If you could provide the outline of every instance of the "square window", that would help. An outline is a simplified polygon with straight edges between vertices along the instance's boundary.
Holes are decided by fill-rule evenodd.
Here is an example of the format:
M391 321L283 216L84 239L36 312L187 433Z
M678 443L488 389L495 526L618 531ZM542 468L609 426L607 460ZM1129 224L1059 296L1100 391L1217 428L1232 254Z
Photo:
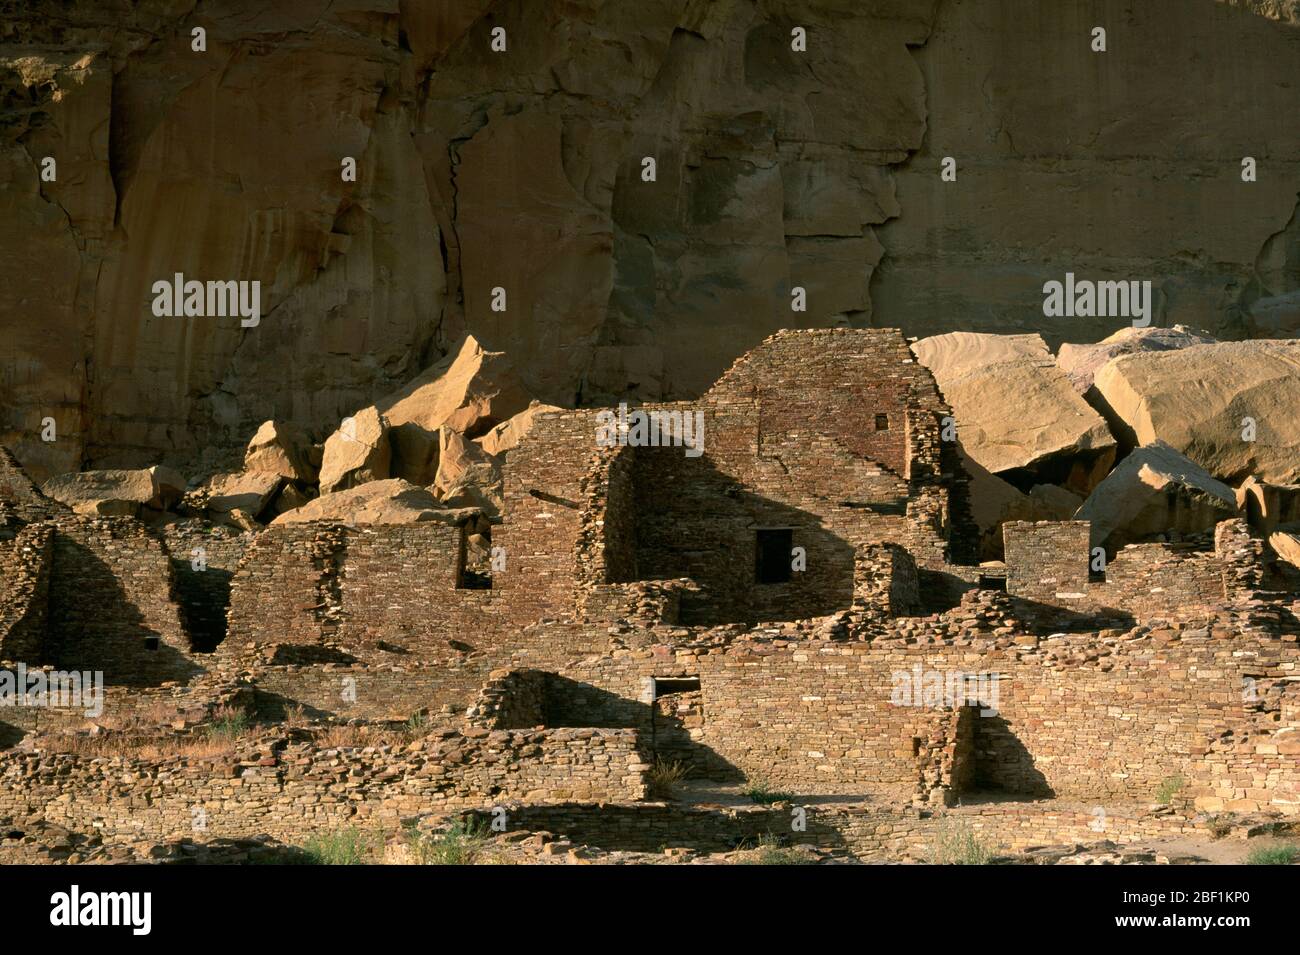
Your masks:
M875 430L880 431L889 430L889 419L887 414L881 413L875 414Z
M144 646L147 651L157 651L160 646L160 639L156 636L149 636L144 638Z
M756 531L756 582L760 584L772 584L788 582L791 578L792 570L793 530L788 529L762 529Z

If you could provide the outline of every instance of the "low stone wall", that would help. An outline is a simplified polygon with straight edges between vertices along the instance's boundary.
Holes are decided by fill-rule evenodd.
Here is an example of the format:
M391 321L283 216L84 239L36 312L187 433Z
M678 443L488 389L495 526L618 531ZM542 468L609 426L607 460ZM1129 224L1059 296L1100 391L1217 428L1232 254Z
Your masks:
M470 724L490 729L534 728L544 724L548 682L552 675L536 670L494 670L488 683L468 709L467 717Z
M421 711L462 717L491 672L489 664L479 658L449 659L437 664L412 664L400 666L350 666L331 664L312 666L274 666L257 668L249 680L255 691L255 711L260 718L282 720L291 707L301 706L308 717L325 717L404 720Z
M0 817L35 817L78 831L97 831L108 837L161 839L198 833L209 838L266 835L292 843L340 826L397 828L417 815L487 807L504 802L632 802L645 798L645 765L637 754L635 732L576 729L526 732L441 732L407 747L319 750L309 743L274 739L241 750L237 758L178 757L156 761L11 752L0 755Z
M934 812L858 804L806 804L798 802L777 807L741 806L724 808L657 804L600 806L560 805L507 807L506 818L508 831L550 831L576 842L613 850L656 852L673 847L718 852L753 846L763 839L842 850L865 861L929 860L938 841L945 833L968 832L995 853L1017 852L1037 846L1109 841L1124 844L1207 831L1183 815L1154 813L1145 807L1057 806L1042 803L965 806ZM485 824L491 820L491 813L473 813Z
M1173 779L1189 779L1212 739L1229 729L1254 725L1243 694L1248 679L1300 675L1300 655L1294 645L1261 638L1219 639L1208 631L1162 629L1083 641L1069 635L970 640L961 643L912 645L897 640L868 643L811 642L786 646L754 641L668 654L653 649L625 651L609 659L577 662L561 670L548 704L548 721L572 725L633 726L646 731L653 725L652 698L646 697L653 677L699 676L703 725L693 742L738 773L756 776L798 792L865 792L878 785L914 785L918 770L914 738L924 736L923 719L937 707L960 702L947 697L955 691L991 712L974 719L974 787L1032 796L1054 794L1067 799L1149 801ZM1296 812L1289 788L1258 787L1257 808ZM1251 773L1264 765L1249 762L1232 773Z

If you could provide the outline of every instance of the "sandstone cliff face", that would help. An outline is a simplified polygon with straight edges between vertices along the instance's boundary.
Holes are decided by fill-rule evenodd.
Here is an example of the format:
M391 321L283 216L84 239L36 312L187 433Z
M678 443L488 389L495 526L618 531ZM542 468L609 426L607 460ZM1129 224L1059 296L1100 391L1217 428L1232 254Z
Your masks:
M468 332L511 359L535 397L557 405L695 396L744 351L779 326L894 325L922 335L957 329L1039 332L1052 344L1100 339L1124 320L1080 320L1050 328L1041 313L1041 283L1065 272L1156 281L1160 324L1182 321L1226 337L1295 335L1300 271L1300 129L1276 118L1297 115L1300 32L1288 3L1103 3L1095 17L1111 30L1107 54L1087 50L1093 15L1045 11L1031 1L653 0L472 0L28 2L0 2L0 319L0 436L37 479L83 467L138 467L166 461L194 473L238 466L238 452L266 419L295 423L323 438L343 416L405 385ZM181 272L188 279L261 281L261 322L155 316L152 283ZM1245 154L1260 158L1259 182L1242 184L1237 166ZM939 181L941 156L958 158L958 183ZM807 290L807 312L791 312L792 287ZM793 28L807 29L807 53L790 50ZM57 180L41 181L42 158L57 159ZM206 52L191 50L193 28L206 30ZM495 27L505 28L506 52L490 49ZM339 175L344 158L356 159L356 182ZM43 419L53 418L58 439L41 441ZM656 160L655 181L643 180L643 158Z

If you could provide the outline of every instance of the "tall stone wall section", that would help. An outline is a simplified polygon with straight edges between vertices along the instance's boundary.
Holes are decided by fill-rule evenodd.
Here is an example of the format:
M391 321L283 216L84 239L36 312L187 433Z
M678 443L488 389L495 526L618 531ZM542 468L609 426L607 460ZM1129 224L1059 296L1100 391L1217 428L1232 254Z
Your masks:
M53 551L53 528L47 525L33 524L22 529L12 541L0 541L0 660L36 663L43 658L46 638L49 585Z
M170 560L160 541L135 520L118 518L89 520L62 519L56 522L48 596L49 603L47 656L57 667L103 671L106 682L131 685L148 685L170 680L186 680L203 671L193 654L178 611Z

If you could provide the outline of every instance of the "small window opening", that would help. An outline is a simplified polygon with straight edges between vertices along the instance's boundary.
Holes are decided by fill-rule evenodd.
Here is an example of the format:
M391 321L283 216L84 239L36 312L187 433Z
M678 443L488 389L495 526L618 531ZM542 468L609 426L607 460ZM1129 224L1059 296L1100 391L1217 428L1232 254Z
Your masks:
M157 651L160 646L160 638L156 636L148 636L144 638L144 646L147 651Z
M699 691L701 689L699 676L688 676L684 677L654 677L654 698L657 699L668 694Z
M875 430L880 431L889 430L889 419L887 414L883 413L877 413L875 416Z
M774 584L787 582L791 579L792 567L793 533L792 529L763 529L756 532L756 582L760 584Z
M1001 575L980 574L978 582L979 589L986 590L993 590L1006 591L1007 587L1006 577Z

